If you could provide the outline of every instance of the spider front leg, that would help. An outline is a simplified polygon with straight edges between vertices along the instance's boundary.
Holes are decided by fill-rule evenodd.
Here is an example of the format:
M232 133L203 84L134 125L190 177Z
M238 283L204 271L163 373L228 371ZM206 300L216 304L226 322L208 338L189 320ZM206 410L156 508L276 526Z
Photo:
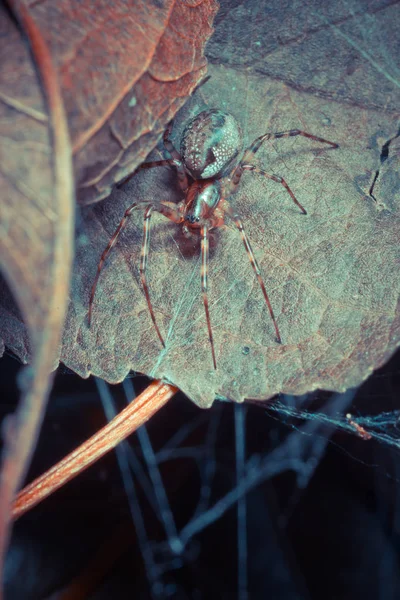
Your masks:
M250 145L245 152L243 158L241 162L243 163L252 160L254 156L264 141L283 138L300 136L305 137L312 140L330 145L333 148L338 148L339 144L329 141L325 139L306 132L298 129L288 130L288 131L273 133L267 133L255 139Z
M141 206L148 206L149 202L135 202L126 210L122 219L115 231L108 244L101 256L94 281L91 291L89 302L88 319L88 323L89 329L91 325L93 303L98 281L103 267L106 259L108 255L117 242L119 236L125 228L129 217L132 215L133 210Z
M165 343L156 321L154 312L150 297L146 274L149 251L150 233L150 220L153 211L156 211L178 224L182 222L183 219L179 211L177 210L175 205L161 204L149 205L145 211L144 216L144 221L143 238L141 250L140 275L144 292L153 324L163 347L165 348Z
M163 135L163 142L165 148L172 158L155 161L151 161L146 163L142 163L139 167L117 184L117 187L120 188L128 182L140 169L149 169L162 166L171 166L175 167L177 173L179 185L182 191L185 193L189 185L187 176L182 159L180 155L169 138L172 128L173 122L171 122L166 129Z
M334 148L338 148L339 144L330 141L298 129L288 130L288 131L273 133L267 133L255 139L245 151L241 161L234 171L231 177L231 193L235 190L245 169L243 168L245 163L251 162L256 153L264 141L289 137L301 136L318 142L327 144ZM295 202L301 208L304 213L306 213L303 207L299 204L283 179L277 176L270 176L262 172L268 177L283 184L286 188Z
M235 213L229 205L225 205L225 211L234 222L239 231L247 253L251 264L263 293L275 330L277 344L282 342L280 333L270 301L268 296L258 263L251 246L250 241L244 229L243 224L239 216Z
M136 175L139 170L146 169L150 169L155 167L166 166L171 166L172 161L169 159L163 159L163 160L147 162L140 165L131 173L123 179L116 185L118 189L122 187Z
M175 204L165 203L150 204L149 202L135 202L126 210L123 217L101 257L99 263L95 279L92 288L89 303L88 322L89 328L91 323L93 303L98 281L107 256L115 245L120 234L126 226L128 219L131 215L134 209L145 206L143 238L141 250L141 258L140 271L141 279L146 299L151 317L158 336L163 346L165 347L165 343L157 325L149 293L146 277L147 262L149 250L150 230L149 226L152 212L154 210L176 223L182 223L182 217Z

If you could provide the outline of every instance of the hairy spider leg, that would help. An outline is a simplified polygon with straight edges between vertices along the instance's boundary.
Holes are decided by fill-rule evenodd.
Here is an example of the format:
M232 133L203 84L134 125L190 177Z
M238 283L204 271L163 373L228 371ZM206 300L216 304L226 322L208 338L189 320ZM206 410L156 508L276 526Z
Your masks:
M300 203L295 196L293 192L285 180L281 177L276 175L272 175L267 173L263 170L253 165L245 164L241 163L235 170L231 177L230 182L228 189L229 194L233 194L235 191L240 181L242 175L245 170L254 172L274 181L282 184L285 188L291 197L293 201L301 210L303 214L307 214L306 210Z
M282 343L281 336L279 330L271 304L268 296L258 263L251 246L250 241L244 229L243 224L239 216L235 213L228 204L225 209L227 213L234 222L239 231L251 264L261 288L263 294L272 320L274 325L276 336L276 340L278 343Z
M105 262L110 252L115 245L119 236L126 226L128 219L131 215L134 209L141 207L146 207L144 223L144 231L141 254L141 264L140 271L142 283L152 320L155 326L158 336L164 347L165 347L164 341L157 326L151 302L149 296L148 288L146 278L146 271L149 241L149 222L152 211L148 211L149 207L176 223L181 223L183 219L179 211L173 203L163 203L135 202L126 210L122 219L101 256L92 288L89 301L88 322L88 326L91 327L92 311L94 298L99 278Z
M150 243L150 221L153 210L154 211L158 212L177 224L181 223L183 220L181 213L176 209L176 205L169 203L161 203L157 204L152 204L147 207L144 214L144 220L143 239L141 249L140 274L143 288L152 321L158 336L164 348L165 348L165 343L161 333L157 324L149 292L146 275L146 274Z
M267 133L255 139L250 145L245 152L243 158L241 162L246 162L252 159L264 141L276 139L289 137L302 136L313 140L319 142L327 144L334 148L338 148L339 144L329 141L325 139L306 132L298 129L288 130L288 131L273 133Z
M146 163L142 163L139 167L117 184L117 188L120 188L133 178L140 169L149 169L164 166L175 167L177 173L179 185L182 191L185 192L189 185L187 176L183 162L180 155L169 138L173 123L171 122L163 134L163 142L165 148L172 158L155 161L151 161Z
M171 159L162 159L164 160L153 161L141 164L131 173L118 183L117 186L118 189L125 185L129 181L136 175L139 170L144 169L148 169L156 167L165 166L171 166Z
M146 299L153 324L163 347L165 348L165 343L156 321L150 297L146 276L147 263L149 251L150 220L153 209L152 205L149 205L145 211L144 216L144 220L143 239L141 249L140 274L143 288Z
M136 202L126 209L123 217L105 249L102 254L100 260L98 264L96 275L94 281L91 291L89 302L88 319L88 326L91 326L92 311L92 307L97 285L99 277L106 259L111 250L117 242L119 236L126 226L128 218L129 218L133 211L135 209L141 206L147 206L149 202Z
M293 201L301 210L303 214L307 214L306 210L300 203L295 196L293 192L288 185L285 180L281 177L276 175L272 175L267 173L263 170L253 165L244 164L242 167L242 171L246 170L254 172L274 181L282 184L285 188L291 197Z
M203 300L207 323L209 338L213 361L214 369L217 369L215 351L209 311L208 298L208 270L209 248L209 229L206 225L201 228L201 257L202 261L201 268L201 281Z
M173 127L173 120L168 126L164 133L163 138L164 145L167 151L172 156L170 163L172 165L176 168L180 189L184 192L186 192L189 186L189 182L182 158L179 152L177 151L169 137Z
M302 136L319 142L328 144L334 148L338 148L339 144L327 140L298 129L274 133L267 133L255 139L245 151L242 160L233 172L231 176L231 192L233 193L240 180L244 170L250 170L257 171L256 167L246 164L252 160L264 141L281 138L289 137ZM307 214L305 209L297 200L287 184L283 178L275 175L269 175L264 171L258 170L259 173L277 182L282 183L289 193L294 201L300 208L304 214Z

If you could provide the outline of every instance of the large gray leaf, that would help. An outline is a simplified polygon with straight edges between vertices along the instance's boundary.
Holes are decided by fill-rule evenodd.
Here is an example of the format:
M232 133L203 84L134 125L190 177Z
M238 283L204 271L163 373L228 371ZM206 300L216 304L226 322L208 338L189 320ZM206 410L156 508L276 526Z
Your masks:
M170 380L202 406L208 406L217 395L241 402L245 398L265 399L278 392L299 394L315 388L342 390L357 385L390 356L399 341L398 321L399 205L383 187L377 203L367 194L380 153L376 140L393 136L398 123L392 115L323 99L295 90L265 77L251 76L226 68L211 68L212 78L197 94L176 127L177 141L185 118L207 105L229 109L243 127L248 142L264 131L279 131L297 127L340 143L336 151L299 137L278 141L258 151L258 163L269 172L283 175L309 213L302 216L282 186L253 174L245 174L233 202L240 212L258 258L283 338L283 345L276 344L271 320L239 235L233 227L215 231L210 263L210 308L219 370L213 370L200 287L199 243L184 239L179 227L161 217L154 217L150 252L149 285L158 321L168 344L165 351L160 347L139 281L139 259L144 215L136 212L102 272L95 299L92 328L87 327L88 298L99 258L127 206L137 199L179 200L175 175L165 167L138 173L131 183L102 204L85 212L82 227L87 237L78 251L72 300L64 340L63 361L83 376L93 373L112 382L120 381L132 369Z

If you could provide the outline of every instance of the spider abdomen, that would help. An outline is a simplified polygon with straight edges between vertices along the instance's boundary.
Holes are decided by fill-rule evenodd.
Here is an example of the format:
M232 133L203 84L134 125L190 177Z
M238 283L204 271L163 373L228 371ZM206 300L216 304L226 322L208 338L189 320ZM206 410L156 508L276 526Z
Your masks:
M239 126L232 115L217 109L207 109L195 116L187 125L183 133L181 144L181 156L187 169L194 179L204 179L223 176L240 151L242 143L242 136Z

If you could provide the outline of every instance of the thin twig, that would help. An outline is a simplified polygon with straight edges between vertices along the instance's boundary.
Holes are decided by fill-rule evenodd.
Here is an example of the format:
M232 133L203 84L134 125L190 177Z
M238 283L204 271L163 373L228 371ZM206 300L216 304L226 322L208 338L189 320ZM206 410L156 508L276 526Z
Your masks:
M12 517L16 519L82 472L112 449L144 423L150 419L178 390L175 386L156 380L151 383L133 402L103 428L74 451L26 487L16 496L12 510Z

